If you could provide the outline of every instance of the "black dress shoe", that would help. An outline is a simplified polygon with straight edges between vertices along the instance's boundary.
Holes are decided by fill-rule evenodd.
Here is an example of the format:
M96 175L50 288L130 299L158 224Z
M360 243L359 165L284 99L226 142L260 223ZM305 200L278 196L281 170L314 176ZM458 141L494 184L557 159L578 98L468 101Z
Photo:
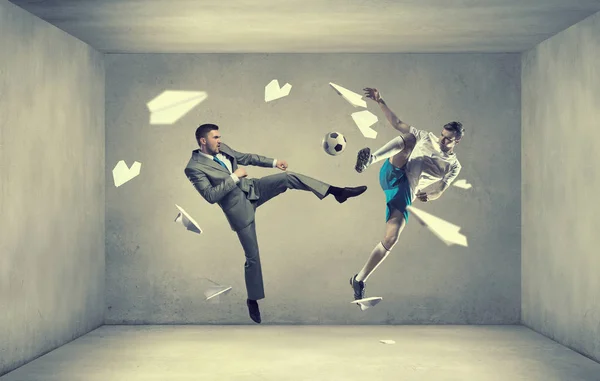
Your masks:
M339 203L341 203L345 202L348 198L350 198L358 196L363 193L367 190L367 186L361 186L357 187L346 187L341 190L340 194L334 196Z
M254 300L247 299L247 305L249 310L249 314L252 320L255 322L260 324L261 322L260 309L259 311L258 301Z

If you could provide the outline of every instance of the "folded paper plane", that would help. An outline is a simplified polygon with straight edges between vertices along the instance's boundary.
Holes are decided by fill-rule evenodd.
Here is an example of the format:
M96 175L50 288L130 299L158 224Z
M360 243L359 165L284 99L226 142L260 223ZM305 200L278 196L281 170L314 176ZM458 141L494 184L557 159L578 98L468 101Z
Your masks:
M345 88L330 82L329 84L333 87L335 91L345 99L352 105L355 107L362 107L367 108L367 102L362 99L362 95L356 93L349 90Z
M382 299L382 297L368 297L370 298L366 298L352 301L351 303L359 305L362 311L374 306L379 303Z
M290 93L292 86L291 84L287 83L282 87L280 89L279 83L277 79L273 79L269 84L265 86L265 102L269 102L286 96Z
M421 224L425 226L447 245L457 245L468 246L466 236L459 233L460 227L416 208L408 205L407 210L414 215Z
M141 163L136 161L132 164L131 168L128 168L124 160L120 160L117 164L112 171L114 183L116 187L120 186L134 178L140 174L141 167Z
M167 90L146 104L150 112L150 124L172 124L187 114L191 110L207 98L207 92L189 91L177 91Z
M208 288L204 293L205 297L206 295L206 300L213 300L214 298L214 301L218 300L218 297L226 295L232 288L231 286L224 286L216 285Z
M351 115L356 125L357 125L364 137L368 138L375 139L377 135L377 131L376 131L370 127L378 121L378 117L367 110L363 110L365 111L356 112Z
M472 184L468 183L467 182L465 179L461 179L456 181L452 184L455 186L464 189L470 189L472 186Z
M208 278L203 277L200 279L204 279L213 284L208 287L204 293L207 301L212 304L219 304L220 297L225 295L233 288L230 286L224 286L217 283Z
M174 205L179 209L180 213L176 216L175 222L179 222L180 223L190 231L200 234L202 233L202 229L199 226L199 225L185 210L176 204Z

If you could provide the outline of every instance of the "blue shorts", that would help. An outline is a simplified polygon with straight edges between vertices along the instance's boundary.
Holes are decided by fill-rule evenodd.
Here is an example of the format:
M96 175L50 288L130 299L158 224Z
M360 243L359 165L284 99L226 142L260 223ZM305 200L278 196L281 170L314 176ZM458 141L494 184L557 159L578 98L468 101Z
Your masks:
M408 222L409 211L405 208L411 205L411 192L409 183L404 169L398 168L394 166L386 159L380 170L380 175L379 177L380 185L384 192L386 197L386 223L389 219L393 208L403 212L406 222Z

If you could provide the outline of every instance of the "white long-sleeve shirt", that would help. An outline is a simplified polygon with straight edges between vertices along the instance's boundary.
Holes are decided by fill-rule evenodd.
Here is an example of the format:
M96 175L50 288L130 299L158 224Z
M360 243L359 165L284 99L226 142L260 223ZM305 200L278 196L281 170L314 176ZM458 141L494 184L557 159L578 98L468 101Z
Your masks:
M437 182L442 181L450 185L456 178L460 172L462 167L457 158L455 153L447 153L440 150L439 143L439 138L432 133L410 126L410 131L416 138L416 144L406 164L406 173L410 185L413 201L416 197L417 191Z

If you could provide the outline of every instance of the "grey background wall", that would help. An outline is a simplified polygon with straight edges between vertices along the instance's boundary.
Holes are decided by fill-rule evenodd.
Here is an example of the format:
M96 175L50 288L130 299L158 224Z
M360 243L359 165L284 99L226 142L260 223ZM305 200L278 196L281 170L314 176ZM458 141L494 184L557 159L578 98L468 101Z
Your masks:
M261 302L264 323L332 324L427 323L510 324L520 322L520 54L411 55L407 54L221 54L215 55L107 54L106 59L106 175L107 324L132 323L250 323L245 302L242 248L219 207L203 200L182 172L196 146L194 135L197 125L210 121L221 126L222 139L234 149L287 160L291 169L340 186L368 185L366 194L340 205L331 196L321 202L309 192L289 191L259 208L257 215L257 231L265 275L266 299ZM461 177L474 185L469 191L453 187L439 201L416 206L462 227L469 240L469 248L448 247L412 219L390 257L369 280L367 294L385 298L377 308L363 312L350 303L353 295L347 279L359 270L384 233L385 199L378 182L379 163L361 175L354 171L356 152L365 146L377 148L397 135L377 105L369 101L368 109L379 117L377 140L364 138L349 115L357 111L329 86L330 81L359 93L367 86L378 87L391 108L403 119L417 127L439 133L444 122L462 120L468 132L457 151L464 168ZM173 125L150 125L147 103L165 90L207 91L209 98ZM112 170L119 160L142 162L140 175L117 189L112 181ZM339 131L348 137L347 151L335 158L324 154L319 142L328 131ZM290 96L265 104L264 87L273 79L292 84ZM203 291L210 283L204 277L234 288L218 305L204 301ZM205 234L190 233L175 221L177 203L198 221ZM277 169L247 167L251 178L280 173Z
M102 55L71 36L6 1L0 1L0 308L0 375L5 373L103 324L105 275L104 238L104 68Z
M596 133L600 116L600 71L597 64L600 60L600 12L547 40L523 55L522 85L523 89L523 113L522 170L523 175L522 300L523 323L547 336L600 361L600 257L598 253L599 236L596 228L600 223L597 190L600 185L597 170L598 154Z

